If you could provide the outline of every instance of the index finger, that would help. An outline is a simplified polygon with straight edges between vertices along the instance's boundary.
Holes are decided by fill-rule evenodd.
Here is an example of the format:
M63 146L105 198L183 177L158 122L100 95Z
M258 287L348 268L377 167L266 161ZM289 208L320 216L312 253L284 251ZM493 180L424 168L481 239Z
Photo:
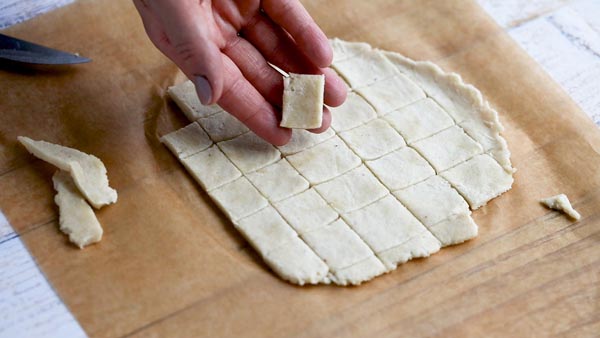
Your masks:
M291 35L302 52L318 67L322 68L327 67L331 64L333 57L333 52L328 40L325 35L314 21L310 15L298 0L264 0L262 3L262 8L269 17Z

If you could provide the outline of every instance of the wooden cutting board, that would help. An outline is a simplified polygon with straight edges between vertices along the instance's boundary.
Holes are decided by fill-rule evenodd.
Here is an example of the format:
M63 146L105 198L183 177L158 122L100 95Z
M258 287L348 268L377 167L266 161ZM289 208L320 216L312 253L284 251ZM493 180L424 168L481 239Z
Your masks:
M181 78L175 66L155 50L143 32L141 23L130 1L82 1L2 32L58 48L78 52L95 60L91 64L69 67L31 69L0 64L0 208L19 233L50 282L89 335L100 337L140 336L248 336L271 337L296 336L547 336L552 333L574 336L594 336L600 331L600 133L564 92L497 27L473 1L399 0L355 1L305 1L306 6L329 36L365 42L421 60L435 60L448 71L455 71L477 87L499 112L517 171L513 190L474 213L481 235L465 244L445 249L427 259L411 261L392 272L359 287L297 287L277 279L173 157L158 141L158 136L186 124L183 116L166 97L165 88ZM68 244L66 237L58 231L51 178L55 169L27 154L15 141L18 134L55 142L95 154L107 165L112 186L119 190L119 202L96 213L105 229L104 241L81 251ZM578 223L538 205L538 199L562 192L568 194L583 217Z

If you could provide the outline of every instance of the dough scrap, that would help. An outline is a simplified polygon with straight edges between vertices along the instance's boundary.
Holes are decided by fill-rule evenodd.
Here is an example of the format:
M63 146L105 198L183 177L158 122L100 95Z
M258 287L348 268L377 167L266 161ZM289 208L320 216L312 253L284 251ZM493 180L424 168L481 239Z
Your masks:
M340 107L330 107L329 109L333 117L332 119L331 126L335 131L340 132L354 128L360 125L377 118L377 114L371 105L363 98L355 92L349 92L345 102Z
M375 159L393 151L406 145L405 141L399 133L395 130L383 119L375 119L363 125L347 131L338 134L354 152L363 159L368 160Z
M69 240L81 249L86 246L100 241L103 234L103 230L95 215L93 210L88 204L78 190L73 180L67 172L58 170L52 177L54 188L57 192L54 199L59 208L59 218L60 230L69 236Z
M568 198L565 194L561 194L547 198L541 199L540 202L548 208L560 211L566 214L570 217L575 220L580 220L581 216L572 206Z
M210 105L208 106L202 105L197 95L194 84L189 79L177 85L169 87L167 91L169 95L190 121L195 121L200 118L209 116L224 110L217 105Z
M419 140L430 136L454 125L454 121L437 103L429 98L425 98L398 110L392 112L384 116L384 119L388 121L405 139L409 145Z
M324 91L325 79L324 75L318 75L298 74L290 73L288 77L284 77L284 86L281 127L303 129L309 129L320 128L322 124Z
M209 147L212 143L209 137L199 124L194 122L185 127L165 135L160 138L161 142L165 144L178 158L183 159L195 154Z
M82 152L78 150L51 143L44 141L35 141L27 137L19 136L18 139L20 143L24 145L27 150L35 156L65 171L69 172L75 183L80 191L86 199L94 208L98 209L106 205L117 202L117 192L110 187L105 166L97 157Z

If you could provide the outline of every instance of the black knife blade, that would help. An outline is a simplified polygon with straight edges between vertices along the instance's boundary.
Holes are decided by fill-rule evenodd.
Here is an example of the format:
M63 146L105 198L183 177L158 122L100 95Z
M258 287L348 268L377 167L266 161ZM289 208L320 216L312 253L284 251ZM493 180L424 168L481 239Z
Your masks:
M52 65L67 64L74 64L90 62L91 59L36 44L12 37L0 34L0 58L24 63Z

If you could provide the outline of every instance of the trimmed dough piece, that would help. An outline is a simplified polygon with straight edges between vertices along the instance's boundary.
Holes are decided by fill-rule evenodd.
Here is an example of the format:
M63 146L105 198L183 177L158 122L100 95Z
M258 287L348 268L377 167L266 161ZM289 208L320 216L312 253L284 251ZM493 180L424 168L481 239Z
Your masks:
M336 220L339 216L325 200L312 188L306 191L282 201L274 204L275 207L294 229L300 234L302 234L325 226Z
M366 259L374 255L371 250L354 231L353 232L342 219L338 220L326 226L305 234L301 235L306 242L329 266L333 272L349 267Z
M312 129L321 127L322 123L324 87L325 81L324 75L316 75L298 74L290 73L288 77L284 77L284 88L281 127L304 129Z
M309 183L291 166L287 160L283 159L282 160L247 175L247 177L267 199L274 203L306 190L309 188Z
M363 164L361 166L349 172L324 183L315 186L315 188L322 197L335 209L341 213L349 212L363 207L385 196L388 191Z
M361 164L361 159L352 152L338 136L335 136L328 140L302 152L287 157L287 159L311 184L317 184L329 180L357 167Z
M267 255L263 257L266 263L283 279L299 285L324 283L327 284L330 282L327 276L330 268L297 236L291 240L283 244L278 248L271 251Z
M249 130L245 125L234 116L225 111L221 111L211 116L199 119L198 122L208 134L214 142L219 142L230 139L248 132Z
M355 153L365 160L371 160L382 156L406 145L402 136L383 119L376 119L372 121L348 131L342 132L339 135Z
M411 185L415 184L435 175L435 171L424 158L413 149L409 147L404 147L380 158L375 160L365 162L369 168L381 181L389 190L393 191L405 188Z
M174 86L169 87L167 91L169 95L190 121L195 121L200 118L212 115L223 110L222 108L217 105L206 106L202 105L197 95L194 84L189 80Z
M345 102L340 107L328 107L332 114L332 119L331 126L335 131L339 132L351 129L374 119L377 118L377 114L371 105L363 98L355 92L349 92Z
M361 53L351 58L342 61L334 62L332 66L346 81L353 89L367 86L374 83L394 76L398 74L398 72L392 63L384 56L379 51L371 50L365 53Z
M557 210L562 212L566 214L575 220L580 220L581 216L572 206L568 198L565 194L560 194L555 196L539 200L541 201L539 202L551 209Z
M334 53L333 62L334 63L350 58L371 50L372 49L370 45L366 43L362 42L350 42L341 40L337 38L334 38L329 40L329 41Z
M478 227L468 213L461 213L463 214L454 215L438 223L428 227L431 232L433 233L443 246L453 245L462 243L477 236L478 232Z
M357 89L357 92L365 98L375 109L380 117L392 111L403 107L425 98L425 93L408 78L400 73L395 76L375 83L367 87Z
M105 205L117 202L117 192L109 186L106 168L100 159L92 155L87 154L75 149L62 146L43 141L35 141L27 137L19 136L18 140L24 145L27 150L35 156L65 171L69 172L80 191L88 201L94 208L98 209Z
M193 122L185 127L165 135L160 138L160 141L166 145L174 155L181 159L186 158L208 148L212 143L209 137L199 124L195 122Z
M411 144L435 169L439 173L471 158L474 156L483 152L483 150L479 144L474 141L458 126L454 126L431 136Z
M227 157L244 173L248 173L264 167L275 162L281 158L280 152L273 146L256 135L252 131L230 140L218 143L218 145Z
M292 240L297 236L296 232L289 226L273 207L269 206L253 214L236 222L235 225L236 229L241 232L248 241L263 257L269 254L273 250L281 246L282 244Z
M427 257L439 251L441 247L440 241L429 231L424 231L400 245L377 254L377 255L389 271L397 268L398 264L402 264L413 258L418 258Z
M208 149L181 160L183 164L188 171L201 186L208 192L225 184L233 181L241 176L241 173L225 155L221 151L215 144Z
M473 211L484 205L490 200L509 190L512 187L513 179L512 175L508 173L490 156L486 154L482 154L477 156L446 171L440 174L467 200Z
M444 129L451 127L455 123L452 119L440 106L428 97L405 107L383 116L405 139L408 145L416 141L430 136Z
M340 269L334 272L333 273L332 280L338 285L346 286L349 285L359 285L363 282L373 279L373 278L386 272L386 268L376 256L371 256L366 259L349 267Z
M298 129L292 131L292 136L290 140L286 145L277 147L282 153L282 154L287 156L301 151L323 142L335 136L335 132L330 128L325 132L318 134L307 131L306 130Z
M245 177L241 177L233 181L209 192L209 194L222 210L233 222L250 215L267 206L268 202Z
M66 171L57 171L52 177L54 189L58 192L54 199L59 208L59 218L60 230L64 233L69 235L69 240L81 249L86 246L93 243L99 242L102 238L103 230L92 209L87 203L76 187L72 179Z

